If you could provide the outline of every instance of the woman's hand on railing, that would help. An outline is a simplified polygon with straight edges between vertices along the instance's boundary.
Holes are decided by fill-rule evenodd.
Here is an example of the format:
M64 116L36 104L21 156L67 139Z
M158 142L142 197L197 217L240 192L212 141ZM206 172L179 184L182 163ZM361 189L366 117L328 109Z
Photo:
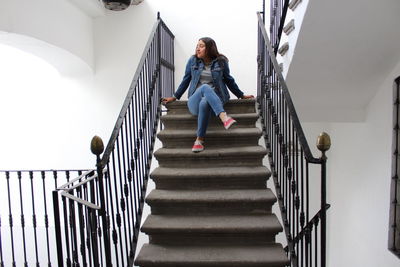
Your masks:
M162 100L161 100L163 104L165 104L176 101L176 98L174 97L165 97L167 98L162 98Z
M244 95L240 98L243 99L251 99L255 97L252 95Z

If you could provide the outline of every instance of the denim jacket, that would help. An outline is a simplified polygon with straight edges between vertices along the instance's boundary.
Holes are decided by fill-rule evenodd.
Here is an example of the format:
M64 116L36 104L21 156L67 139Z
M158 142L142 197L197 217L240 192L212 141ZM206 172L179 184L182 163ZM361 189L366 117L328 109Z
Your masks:
M224 104L229 100L230 96L227 87L233 94L239 98L243 97L243 92L239 88L234 79L230 74L228 63L227 61L215 59L211 64L211 73L215 89L217 94L221 99ZM184 76L182 81L174 95L179 100L183 94L187 89L189 87L188 97L190 97L195 91L199 81L201 73L204 68L204 64L203 60L199 59L192 55L188 61L186 67ZM219 66L222 62L223 66Z

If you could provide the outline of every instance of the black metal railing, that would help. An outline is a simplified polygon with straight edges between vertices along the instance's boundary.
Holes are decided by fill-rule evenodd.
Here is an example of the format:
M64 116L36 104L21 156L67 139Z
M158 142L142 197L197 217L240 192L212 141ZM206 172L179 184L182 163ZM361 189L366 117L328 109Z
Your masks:
M60 226L56 229L58 261L59 266L117 266L132 266L137 242L145 195L161 108L161 96L172 96L174 88L174 36L159 16L154 26L151 34L110 138L102 157L99 156L104 151L101 139L97 137L92 140L92 152L97 155L97 172L86 173L61 187L53 192L56 225Z
M69 181L71 177L75 177L80 175L87 170L25 170L16 171L11 170L7 171L0 171L0 187L3 191L0 195L0 266L57 266L56 241L55 243L52 201L50 195L52 191L60 185Z
M281 38L286 17L288 9L289 4L289 0L270 0L270 26L269 24L270 30L270 39L275 55L276 55L279 48L279 46ZM263 0L264 2L263 6L265 10L265 0ZM263 17L263 21L265 21L265 17Z
M399 180L400 170L400 162L399 158L400 142L399 138L400 130L400 76L394 80L393 95L393 113L392 144L392 169L391 174L390 197L389 224L388 249L400 259L400 207L399 202L400 194L400 184Z
M323 152L320 158L313 157L300 123L286 84L275 57L275 53L269 40L260 14L258 14L258 66L257 95L260 114L262 119L263 131L277 196L288 244L286 248L292 266L316 266L326 267L326 210L330 207L326 202L326 159L325 152L330 148L330 138L326 133L321 134L318 140L318 149ZM315 190L320 191L318 195Z

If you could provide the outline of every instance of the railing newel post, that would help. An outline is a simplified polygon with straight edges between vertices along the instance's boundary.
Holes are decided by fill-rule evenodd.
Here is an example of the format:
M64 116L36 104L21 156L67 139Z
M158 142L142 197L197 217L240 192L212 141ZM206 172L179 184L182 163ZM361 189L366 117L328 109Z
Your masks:
M107 220L107 215L105 201L105 190L103 182L103 171L105 166L103 165L102 160L100 156L104 151L104 145L102 139L95 135L92 139L90 148L92 153L96 156L96 166L99 184L100 204L101 209L98 212L102 219L103 229L104 245L106 261L106 266L112 266L111 257L111 249L109 235L109 231L107 225L108 225ZM95 212L93 210L93 216L95 216Z
M326 267L326 230L327 232L326 225L326 211L327 207L326 194L326 164L327 160L326 151L330 150L331 142L330 136L324 132L318 136L317 141L317 147L322 153L321 158L320 156L321 162L321 216L320 214L321 222L321 244L324 244L321 247L321 267Z
M53 200L54 220L55 227L56 243L57 252L58 266L60 267L64 267L63 260L62 243L61 226L59 210L59 201L58 192L59 191L55 190L53 191L52 192Z

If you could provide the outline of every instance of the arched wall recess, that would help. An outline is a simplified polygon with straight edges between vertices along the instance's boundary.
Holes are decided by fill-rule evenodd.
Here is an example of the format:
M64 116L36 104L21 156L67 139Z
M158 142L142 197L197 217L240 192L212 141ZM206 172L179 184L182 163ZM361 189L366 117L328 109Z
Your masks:
M33 54L41 58L53 66L58 70L61 75L66 76L77 76L84 75L93 74L93 69L83 60L77 56L63 49L38 39L23 35L1 31L0 32L0 43L14 47L26 52Z

